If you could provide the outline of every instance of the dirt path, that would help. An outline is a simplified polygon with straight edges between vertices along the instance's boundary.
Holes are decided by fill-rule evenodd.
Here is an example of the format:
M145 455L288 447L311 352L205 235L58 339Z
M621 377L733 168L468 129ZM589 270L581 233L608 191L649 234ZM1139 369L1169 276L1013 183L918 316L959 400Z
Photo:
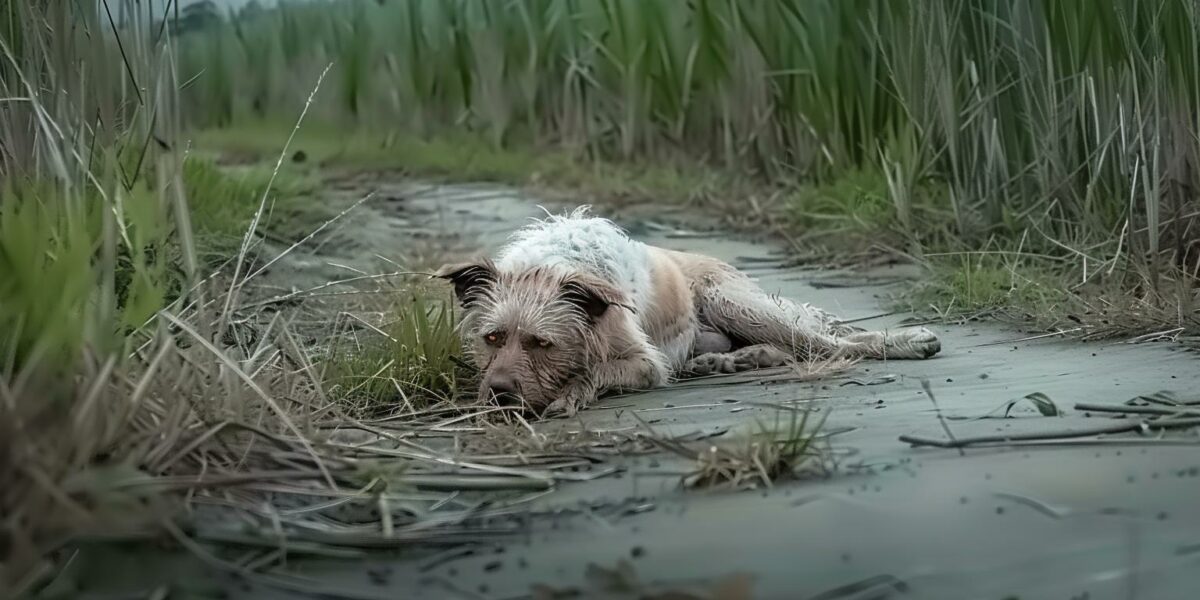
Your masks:
M944 439L947 434L920 382L927 378L954 438L1092 428L1132 422L1073 408L1077 402L1119 405L1135 397L1165 391L1194 402L1200 389L1196 356L1170 344L1087 344L1051 339L1015 341L1027 334L989 325L931 326L944 337L942 355L924 362L862 363L844 374L817 382L799 382L782 370L697 382L605 400L576 417L539 424L540 432L628 432L647 425L665 436L689 435L734 444L780 414L779 405L819 408L838 468L830 474L749 492L723 493L680 489L680 477L693 463L666 453L620 457L583 471L617 468L611 475L566 485L530 501L519 518L524 533L446 549L347 560L290 559L286 569L318 580L303 591L351 597L408 598L519 598L543 584L548 598L597 597L598 589L630 590L611 598L633 598L653 590L725 590L727 598L1139 598L1188 598L1200 588L1200 439L1192 432L1114 436L1099 440L955 449L913 448L897 438L907 435ZM864 273L817 272L783 267L777 248L718 235L674 230L669 223L623 222L637 238L665 247L713 254L749 271L767 289L824 307L852 320L880 314L880 297L910 273L899 267ZM542 211L516 193L448 188L403 200L412 187L381 185L382 214L404 215L404 225L375 223L390 233L358 237L375 252L393 252L404 231L420 231L424 241L465 252L499 245L512 228ZM996 408L1033 393L1043 394L1066 414L1043 417L1031 403L1016 404L1007 420ZM239 583L219 586L236 597L286 597L297 593ZM906 315L890 315L862 323L873 328L896 326ZM205 571L193 560L163 557L176 569Z

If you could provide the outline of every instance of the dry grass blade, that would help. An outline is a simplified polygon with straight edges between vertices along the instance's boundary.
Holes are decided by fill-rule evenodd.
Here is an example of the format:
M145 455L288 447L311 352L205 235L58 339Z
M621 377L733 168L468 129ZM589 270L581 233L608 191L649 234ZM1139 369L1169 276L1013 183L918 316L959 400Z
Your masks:
M220 330L224 330L239 289L244 282L240 282L239 278L253 239L266 208L270 192L297 132L301 126L325 77L334 64L329 63L320 74L304 106L281 151L265 188L257 210L246 232L236 259L229 289L225 295L225 304L221 314L221 325Z
M328 486L336 491L337 485L321 459L303 432L294 424L286 411L268 394L259 386L257 382L229 357L198 332L190 325L180 320L170 313L164 312L162 316L186 333L207 350L220 362L226 366L256 394L262 402L272 410L284 425L288 429L299 439L301 444L320 470Z
M288 255L297 248L301 246L309 241L330 225L336 222L360 206L374 197L374 191L366 195L343 210L338 214L324 222L308 234L303 238L297 241L273 258L246 276L241 284L244 285L268 269L277 262Z

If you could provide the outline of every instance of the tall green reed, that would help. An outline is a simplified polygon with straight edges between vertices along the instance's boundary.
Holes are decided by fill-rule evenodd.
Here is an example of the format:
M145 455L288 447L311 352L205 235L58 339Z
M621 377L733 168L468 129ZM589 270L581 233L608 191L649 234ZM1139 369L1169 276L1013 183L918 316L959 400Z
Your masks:
M386 2L291 3L232 22L250 43L221 47L229 72L199 77L186 95L198 98L227 97L213 106L243 105L249 90L276 88L265 97L288 98L287 81L270 71L303 72L332 59L341 73L342 91L325 105L327 117L427 134L454 127L487 132L499 146L517 136L623 158L681 153L760 173L774 180L831 180L867 167L888 173L901 227L915 240L930 239L923 220L905 217L914 189L939 187L940 208L952 212L953 234L967 249L994 237L1026 238L1038 248L1088 260L1088 274L1124 267L1195 265L1194 200L1184 191L1197 185L1194 164L1198 112L1197 9L1187 0L1092 2L954 0L932 3L899 3L880 0L700 0L683 5L663 0L515 0L501 7L484 0L401 0ZM192 75L201 72L209 43L223 31L218 27L186 36L183 52ZM249 48L268 43L286 47L271 70ZM189 117L201 124L221 124L228 116L195 103ZM270 116L289 102L257 104L259 116Z

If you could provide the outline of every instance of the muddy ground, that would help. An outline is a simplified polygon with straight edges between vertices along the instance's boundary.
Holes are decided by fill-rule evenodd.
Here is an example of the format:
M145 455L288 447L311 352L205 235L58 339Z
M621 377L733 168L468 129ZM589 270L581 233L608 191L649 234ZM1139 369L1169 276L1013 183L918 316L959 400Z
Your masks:
M170 597L282 598L304 595L359 598L655 597L654 592L690 590L705 597L858 599L875 598L1167 599L1200 598L1200 437L1188 431L950 449L910 447L899 436L960 439L983 435L1083 429L1131 422L1133 418L1074 409L1075 403L1117 404L1166 390L1179 402L1200 399L1198 356L1173 343L1082 343L1054 338L1024 339L1033 334L994 324L932 325L943 338L943 352L931 361L865 362L821 381L804 382L787 369L688 382L658 390L609 398L575 417L536 424L546 436L644 431L735 446L791 408L812 406L824 416L832 468L751 491L730 492L681 489L680 481L694 463L667 452L611 456L579 470L591 480L557 483L552 491L534 493L505 519L519 524L515 532L342 559L294 557L273 571L277 579L234 577L184 551L105 545L86 549L74 571L85 598L164 592ZM387 256L466 254L498 246L513 228L542 213L536 201L513 191L484 186L424 188L414 184L363 179L344 182L336 193L355 196L368 187L379 190L360 215L335 228L354 244L327 244L270 275L272 286L300 288L346 275L345 267L379 272L378 253ZM704 231L690 214L642 209L613 215L639 239L666 247L715 255L749 272L768 290L824 307L870 328L896 327L910 315L886 314L882 299L919 272L898 265L861 272L830 272L788 267L783 252L771 243ZM1039 392L1065 414L1044 417L1031 402L1018 403L1004 419L1003 405ZM921 386L927 378L946 426Z

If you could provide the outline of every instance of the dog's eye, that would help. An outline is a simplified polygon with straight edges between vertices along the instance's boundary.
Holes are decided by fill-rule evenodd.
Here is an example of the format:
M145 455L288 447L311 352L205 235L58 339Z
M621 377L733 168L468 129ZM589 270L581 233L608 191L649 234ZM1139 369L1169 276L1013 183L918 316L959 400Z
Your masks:
M538 338L536 341L536 345L540 348L544 349L549 348L553 345L551 342L547 340Z
M484 339L487 343L492 345L496 345L502 342L503 338L503 334L499 332L493 332L485 335Z

